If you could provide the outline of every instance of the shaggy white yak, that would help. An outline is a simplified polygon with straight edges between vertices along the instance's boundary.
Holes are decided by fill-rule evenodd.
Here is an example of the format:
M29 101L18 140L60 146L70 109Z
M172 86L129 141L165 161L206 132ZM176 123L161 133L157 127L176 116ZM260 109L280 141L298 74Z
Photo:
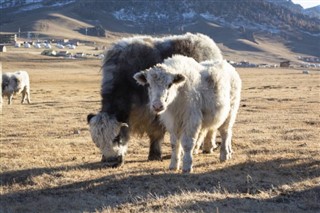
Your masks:
M234 67L224 60L216 61L207 61L200 63L191 58L180 55L176 55L171 58L166 59L163 63L136 74L134 76L138 83L149 86L150 109L160 116L160 120L165 126L170 135L170 139L172 148L171 161L169 169L176 170L180 168L181 144L183 151L183 172L192 172L192 151L198 148L209 130L214 137L219 129L221 135L222 141L220 153L220 160L223 161L230 159L232 154L232 148L231 144L232 134L232 128L235 122L237 112L240 104L241 80Z

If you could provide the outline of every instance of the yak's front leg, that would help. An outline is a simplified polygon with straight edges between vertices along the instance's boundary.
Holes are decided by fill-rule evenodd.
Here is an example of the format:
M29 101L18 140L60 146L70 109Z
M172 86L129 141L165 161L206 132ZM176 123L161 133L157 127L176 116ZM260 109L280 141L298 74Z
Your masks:
M193 113L185 122L187 125L185 129L183 130L181 140L181 144L183 148L184 153L183 158L183 165L182 172L184 173L188 173L192 172L192 161L193 161L192 157L192 153L195 146L197 142L196 140L199 138L199 134L201 133L201 118L203 117L196 113Z
M162 151L161 150L161 145L163 141L165 133L165 129L160 126L161 125L156 125L155 128L150 128L151 131L147 132L148 135L150 140L150 144L148 160L161 160Z
M182 172L184 173L188 173L192 172L193 169L192 166L193 161L192 156L192 151L194 146L196 142L195 137L191 137L187 135L183 135L181 142L183 149L184 153L183 158L183 165Z
M8 104L11 105L13 97L13 94L12 94L8 96Z
M169 168L171 170L178 170L180 168L181 150L181 146L180 142L175 134L170 134L170 139L172 151L171 154L171 160Z

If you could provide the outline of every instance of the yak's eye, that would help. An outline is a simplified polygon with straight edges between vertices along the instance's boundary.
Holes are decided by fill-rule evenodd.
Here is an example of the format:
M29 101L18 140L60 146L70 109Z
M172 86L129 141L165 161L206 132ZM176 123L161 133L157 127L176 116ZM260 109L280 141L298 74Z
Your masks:
M168 89L170 89L172 85L172 84L171 82L168 86Z

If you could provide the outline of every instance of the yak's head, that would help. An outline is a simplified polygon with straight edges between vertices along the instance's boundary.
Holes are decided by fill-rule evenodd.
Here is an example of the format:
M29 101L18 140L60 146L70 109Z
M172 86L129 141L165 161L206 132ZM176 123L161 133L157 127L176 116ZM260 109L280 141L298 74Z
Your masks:
M2 92L5 93L9 92L9 81L7 81L3 80L2 83Z
M150 105L151 110L157 114L160 114L166 110L167 108L173 101L177 95L179 87L183 85L185 81L185 76L181 74L176 74L170 71L171 68L163 64L159 64L149 69L136 73L134 76L135 79L139 84L148 86Z
M9 90L10 89L9 87L11 76L12 75L6 74L2 74L2 89L1 87L3 96L4 94L6 95L11 94Z
M128 125L124 123L118 122L115 117L109 116L106 112L101 112L96 115L90 113L87 117L87 120L90 127L90 131L91 135L93 141L96 145L101 151L103 155L102 160L109 166L114 167L121 166L124 162L124 158L127 151L127 143L122 141L121 135L121 131L127 131Z
M13 75L10 77L10 81L8 85L7 89L9 92L10 93L20 93L23 89L22 80L23 82L22 77L20 74L21 73L16 73L18 74Z

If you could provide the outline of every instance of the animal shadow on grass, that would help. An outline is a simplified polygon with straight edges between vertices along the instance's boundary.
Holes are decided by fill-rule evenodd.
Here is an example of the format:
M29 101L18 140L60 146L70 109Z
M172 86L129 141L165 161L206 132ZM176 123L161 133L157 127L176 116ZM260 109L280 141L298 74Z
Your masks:
M206 199L206 201L193 203L188 202L185 206L179 205L179 208L184 208L202 210L206 211L207 206L220 206L227 202L234 200L240 206L245 203L255 203L262 204L271 203L292 203L301 209L314 210L319 210L320 206L314 202L310 207L307 202L296 202L301 200L305 194L314 194L317 200L319 197L319 187L315 187L304 191L297 191L290 185L306 180L320 177L320 161L313 161L305 163L301 163L301 159L276 159L259 163L251 161L214 170L213 167L210 171L198 174L179 174L152 169L146 170L143 175L138 175L136 171L126 171L122 173L113 174L94 179L82 181L76 181L59 186L48 188L14 192L0 195L0 205L3 208L8 208L13 205L24 205L24 203L36 202L44 202L46 197L50 197L55 200L61 197L68 200L68 206L64 207L71 210L76 206L80 212L92 212L107 207L115 208L121 204L134 203L145 201L152 196L160 198L164 198L174 195L179 195L184 196L183 193L197 193L201 192L208 193L236 194L249 195L236 198L228 197L214 200ZM45 168L39 168L17 171L13 171L0 174L1 185L7 187L15 183L24 184L28 184L31 177L45 174L54 175L60 171L85 170L100 170L104 165L99 162L65 167ZM260 199L251 197L260 193L271 193L275 190L281 191L281 187L287 184L290 189L271 199ZM83 200L89 200L93 197L98 198L93 203L88 202L79 205L74 197L79 197L80 193Z
M319 212L320 208L319 200L320 192L320 187L316 187L300 191L293 191L287 194L283 193L279 195L272 198L262 200L250 197L249 195L243 198L232 198L222 199L216 200L214 206L213 204L212 206L213 201L206 201L190 202L182 208L186 209L203 210L203 212L207 212L208 208L212 212L219 212L219 209L224 210L228 210L222 212L296 212L298 213L303 212L307 212L314 213ZM178 213L181 207L180 208L176 208ZM213 205L215 209L212 209ZM269 211L265 210L269 208ZM287 209L291 208L291 210Z
M75 169L90 170L97 170L101 169L105 167L105 164L104 164L100 162L94 162L96 163L91 163L82 165L70 166L65 166L49 168L44 167L42 168L36 168L23 170L6 172L1 174L0 175L0 182L1 186L10 185L15 184L13 183L24 184L28 184L28 181L29 183L31 177L40 176L44 174L53 174L60 171L70 171Z
M54 100L50 101L36 102L32 102L32 105L36 106L34 107L38 107L40 108L44 106L48 107L55 106L58 104L59 104L61 103L57 101L53 101Z

